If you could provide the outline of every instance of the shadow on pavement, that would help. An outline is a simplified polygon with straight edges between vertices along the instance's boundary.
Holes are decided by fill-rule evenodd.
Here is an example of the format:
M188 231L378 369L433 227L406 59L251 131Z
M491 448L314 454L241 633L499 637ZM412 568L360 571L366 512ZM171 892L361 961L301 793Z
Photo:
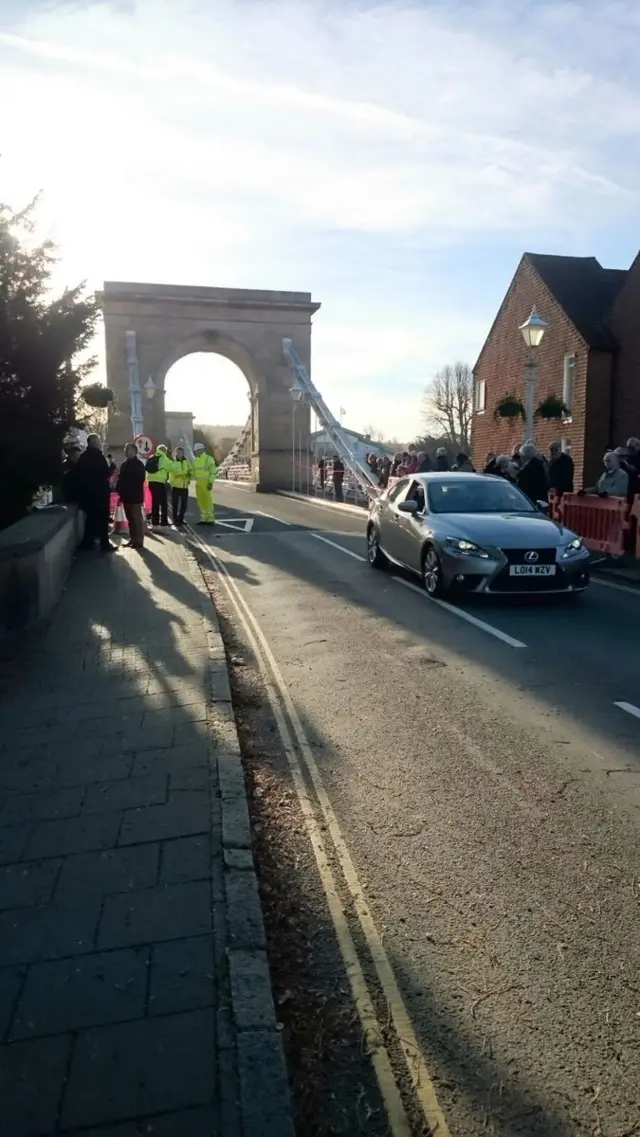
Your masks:
M150 1132L158 1126L167 1137L183 1137L186 1133L239 1132L237 1071L232 1052L216 1051L217 1030L231 1031L226 954L220 823L209 765L208 730L203 719L212 677L199 595L190 578L161 560L167 537L140 555L131 549L106 557L87 555L77 559L58 610L29 653L13 669L0 709L0 841L3 867L0 873L0 1064L2 1088L2 1131L15 1137L66 1132ZM34 895L31 877L46 881ZM208 727L216 740L215 709Z

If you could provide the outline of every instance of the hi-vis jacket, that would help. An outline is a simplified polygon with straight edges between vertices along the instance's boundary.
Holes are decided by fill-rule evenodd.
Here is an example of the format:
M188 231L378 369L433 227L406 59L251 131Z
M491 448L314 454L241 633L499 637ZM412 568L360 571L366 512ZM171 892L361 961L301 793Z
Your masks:
M203 482L211 485L215 480L217 472L217 468L214 458L205 452L200 452L195 457L192 463L192 468L193 476L197 482Z
M169 475L169 480L172 487L180 489L188 489L193 476L191 463L186 458L179 460L175 459L171 463Z
M155 456L158 460L158 469L155 473L147 472L146 478L148 483L167 483L171 466L171 460L169 459L164 446L158 446Z

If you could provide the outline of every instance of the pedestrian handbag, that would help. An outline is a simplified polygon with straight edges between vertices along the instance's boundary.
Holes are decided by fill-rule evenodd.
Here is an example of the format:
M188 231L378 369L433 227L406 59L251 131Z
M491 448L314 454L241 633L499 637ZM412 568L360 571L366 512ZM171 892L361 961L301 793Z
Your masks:
M154 455L147 460L146 466L146 470L147 474L155 474L159 472L160 465L158 456Z

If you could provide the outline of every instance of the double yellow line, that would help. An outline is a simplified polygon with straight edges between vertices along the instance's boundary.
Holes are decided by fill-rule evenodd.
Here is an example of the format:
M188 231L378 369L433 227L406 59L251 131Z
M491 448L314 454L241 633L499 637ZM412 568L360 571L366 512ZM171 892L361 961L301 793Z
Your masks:
M392 967L375 924L312 750L277 662L257 621L224 564L188 525L189 540L211 562L232 604L260 668L271 708L286 755L320 876L362 1029L387 1113L392 1137L412 1137L412 1129L385 1042L383 1028L378 1018L340 896L338 885L328 858L324 836L315 814L318 805L330 837L386 1002L396 1042L403 1055L416 1100L432 1135L451 1137ZM315 802L309 793L302 763L315 795Z

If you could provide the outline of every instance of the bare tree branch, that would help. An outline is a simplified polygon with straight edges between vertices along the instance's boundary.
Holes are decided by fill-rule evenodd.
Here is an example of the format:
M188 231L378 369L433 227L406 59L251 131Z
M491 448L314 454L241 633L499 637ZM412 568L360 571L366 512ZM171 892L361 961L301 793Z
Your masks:
M438 372L429 386L424 391L422 412L425 425L436 423L446 439L467 453L470 445L471 422L473 411L473 377L471 369L468 364L458 361L451 365L447 365Z

